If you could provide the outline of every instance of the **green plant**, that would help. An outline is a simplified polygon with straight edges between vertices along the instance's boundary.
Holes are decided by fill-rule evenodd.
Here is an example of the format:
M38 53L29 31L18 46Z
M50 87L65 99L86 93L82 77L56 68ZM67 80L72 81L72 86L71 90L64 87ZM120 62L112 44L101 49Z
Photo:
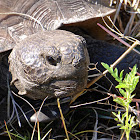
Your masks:
M130 132L132 128L133 127L138 124L135 121L135 116L131 116L133 115L129 114L130 102L131 104L133 97L136 95L131 93L135 90L137 84L139 81L139 76L136 76L137 71L136 64L131 71L132 72L127 73L123 79L123 72L124 70L121 71L119 75L118 76L118 72L117 68L114 69L108 65L109 64L102 63L102 64L109 72L115 79L119 84L115 87L118 88L123 97L122 98L118 97L117 97L112 101L114 101L120 105L125 109L125 113L118 111L118 114L114 112L112 112L116 118L115 119L115 120L120 123L116 125L120 126L120 129L124 130L124 132L126 135L127 140L129 140Z

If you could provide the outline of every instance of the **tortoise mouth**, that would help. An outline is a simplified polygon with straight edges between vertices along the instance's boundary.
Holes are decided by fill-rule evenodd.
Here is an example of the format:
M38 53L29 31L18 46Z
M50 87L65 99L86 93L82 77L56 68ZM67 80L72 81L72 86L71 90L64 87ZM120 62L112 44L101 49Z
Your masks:
M74 93L75 93L75 92L77 89L77 81L75 80L60 80L58 81L53 81L50 85L49 89L52 90L53 90L54 94L56 97L67 96L68 94L68 96Z
M37 86L33 86L30 90L26 90L26 96L27 96L32 99L36 100L39 99L43 99L48 96L48 98L54 98L59 97L59 98L71 96L79 92L85 87L86 83L85 81L84 83L83 80L74 79L72 80L54 80L49 83L50 84L45 84L45 83L41 85ZM81 80L82 82L80 82Z
M39 87L34 87L33 89L35 94L35 91L37 94L37 92L39 93L40 91L40 95L42 95L44 97L49 96L50 98L55 97L65 97L70 96L76 93L80 90L84 88L83 85L84 85L83 83L81 87L81 83L79 83L79 80L75 79L69 80L71 79L67 80L66 79L64 80L65 79L62 80L58 79L60 80L55 80L51 81L47 84L43 83L45 84L39 85Z

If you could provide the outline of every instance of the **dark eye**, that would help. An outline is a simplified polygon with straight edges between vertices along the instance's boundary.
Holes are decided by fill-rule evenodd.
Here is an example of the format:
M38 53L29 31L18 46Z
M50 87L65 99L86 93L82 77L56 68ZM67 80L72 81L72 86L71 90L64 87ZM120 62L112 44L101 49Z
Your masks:
M51 56L47 56L47 60L49 63L50 64L56 66L57 64L57 60L56 60L52 57Z

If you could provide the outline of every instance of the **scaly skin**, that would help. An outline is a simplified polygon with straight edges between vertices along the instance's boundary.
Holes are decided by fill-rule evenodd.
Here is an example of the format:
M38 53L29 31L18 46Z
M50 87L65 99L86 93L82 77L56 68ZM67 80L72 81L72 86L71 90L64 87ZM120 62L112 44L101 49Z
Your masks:
M43 31L33 35L27 38L16 45L13 49L9 57L10 69L12 76L12 82L18 89L20 95L26 95L33 99L43 99L47 96L52 97L59 97L70 96L79 92L86 87L88 71L89 59L85 40L81 37L70 32L59 30L53 31Z

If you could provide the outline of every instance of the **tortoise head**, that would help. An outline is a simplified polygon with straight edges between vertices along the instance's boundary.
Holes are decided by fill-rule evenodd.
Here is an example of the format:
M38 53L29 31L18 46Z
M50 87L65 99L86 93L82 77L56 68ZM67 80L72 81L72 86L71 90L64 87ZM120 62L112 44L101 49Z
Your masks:
M45 31L39 32L30 36L16 45L12 51L9 57L10 71L12 75L13 83L17 88L19 90L19 94L23 95L24 94L31 98L36 99L42 99L46 97L46 96L51 97L57 97L70 96L76 93L81 91L86 86L87 82L87 77L88 73L87 70L89 62L89 58L88 53L86 48L86 44L85 40L81 37L74 34L66 31L57 30L55 31Z

